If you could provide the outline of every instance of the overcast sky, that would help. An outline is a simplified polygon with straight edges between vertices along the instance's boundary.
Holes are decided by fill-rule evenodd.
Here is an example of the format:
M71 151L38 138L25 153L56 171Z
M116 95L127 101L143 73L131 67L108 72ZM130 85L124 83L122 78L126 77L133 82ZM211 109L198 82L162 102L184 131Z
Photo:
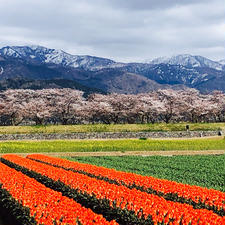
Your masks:
M224 0L0 0L0 47L8 45L40 45L51 48L61 49L72 54L86 54L110 58L119 61L127 62L148 60L162 56L169 56L186 53L196 55L201 55L214 60L225 59L225 7Z

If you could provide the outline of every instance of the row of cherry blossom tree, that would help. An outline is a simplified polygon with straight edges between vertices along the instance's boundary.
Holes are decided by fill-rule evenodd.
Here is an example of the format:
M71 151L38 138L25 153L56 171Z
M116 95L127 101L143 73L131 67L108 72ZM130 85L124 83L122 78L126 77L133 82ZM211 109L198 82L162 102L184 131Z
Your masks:
M225 122L225 94L221 92L217 91L210 94L204 95L193 89L182 91L177 91L169 89L134 95L116 94L103 95L101 94L92 94L85 98L83 96L83 92L71 89L59 89L29 90L20 89L18 90L10 90L0 92L0 125L6 125L33 124L41 125L46 124L70 124L93 123L104 123L108 124L115 123L132 123L179 122L183 121L188 122Z

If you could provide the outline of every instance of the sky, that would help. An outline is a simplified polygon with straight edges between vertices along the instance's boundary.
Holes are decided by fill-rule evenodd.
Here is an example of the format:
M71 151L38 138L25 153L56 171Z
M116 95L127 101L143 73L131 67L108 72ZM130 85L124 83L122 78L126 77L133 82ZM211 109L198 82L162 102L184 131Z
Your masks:
M0 47L14 45L40 45L50 48L61 49L71 54L84 55L91 55L108 58L123 62L138 62L149 61L155 58L163 56L171 56L179 54L184 54L201 55L214 60L225 59L225 9L224 0L0 0Z

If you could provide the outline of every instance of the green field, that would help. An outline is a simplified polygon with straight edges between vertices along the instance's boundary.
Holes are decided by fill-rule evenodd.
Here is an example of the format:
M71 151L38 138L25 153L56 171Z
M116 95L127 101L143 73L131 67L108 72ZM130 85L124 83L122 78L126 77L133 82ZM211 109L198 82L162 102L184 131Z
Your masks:
M186 123L172 123L168 124L164 123L158 123L154 124L112 124L108 125L104 124L79 125L58 125L36 126L0 126L0 134L19 134L40 133L65 133L88 132L137 132L144 131L148 132L159 131L185 131ZM221 130L225 129L225 123L192 123L194 124L189 123L190 129L192 131L197 131L202 130L200 131L213 130Z
M222 137L218 137L214 138L209 138L189 139L177 140L179 139L169 140L149 139L145 140L133 139L109 140L65 140L43 141L8 141L0 142L0 153L17 153L40 152L91 152L104 151L102 152L111 151L137 151L176 150L225 150L225 139Z
M221 155L219 156L175 156L171 157L159 156L150 156L146 157L138 156L131 156L109 157L110 156L102 157L83 157L67 158L67 159L81 162L88 163L124 171L161 178L194 185L221 190L221 191L225 192L225 155Z

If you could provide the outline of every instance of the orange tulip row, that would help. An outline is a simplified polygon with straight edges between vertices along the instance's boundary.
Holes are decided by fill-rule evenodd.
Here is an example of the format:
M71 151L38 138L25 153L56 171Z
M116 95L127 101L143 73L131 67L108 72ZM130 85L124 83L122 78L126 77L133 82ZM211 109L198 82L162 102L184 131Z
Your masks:
M105 178L112 180L121 185L124 185L128 187L141 187L141 189L145 191L152 190L165 195L169 193L177 194L178 196L188 200L190 199L197 204L200 201L206 205L211 207L215 207L219 210L221 210L225 213L225 193L213 189L209 189L197 186L179 183L172 181L161 179L156 178L148 176L144 176L132 173L117 171L115 169L111 169L94 165L86 164L77 162L73 162L68 160L42 155L37 154L27 155L28 158L48 163L52 165L61 167L67 169L82 172L96 176L96 177Z
M33 179L16 170L9 167L2 163L0 163L0 184L2 184L1 188L7 190L14 199L25 207L28 207L30 210L30 217L34 217L37 224L51 225L58 224L90 224L109 224L114 225L118 224L115 221L109 222L105 220L102 215L95 214L89 209L83 207L79 204L73 200L63 196L61 192L57 192L45 186Z
M164 222L166 224L170 223L175 225L182 224L184 225L189 224L225 224L225 217L221 217L211 211L204 209L194 209L192 206L175 202L168 201L161 197L134 189L130 189L124 186L120 186L113 184L104 181L89 177L83 174L76 173L41 163L28 159L13 155L5 155L3 158L17 165L47 177L54 181L60 181L74 190L79 190L80 193L85 193L98 199L108 199L110 208L116 207L129 210L129 211L133 210L137 217L144 216L145 219L150 216L155 224Z

